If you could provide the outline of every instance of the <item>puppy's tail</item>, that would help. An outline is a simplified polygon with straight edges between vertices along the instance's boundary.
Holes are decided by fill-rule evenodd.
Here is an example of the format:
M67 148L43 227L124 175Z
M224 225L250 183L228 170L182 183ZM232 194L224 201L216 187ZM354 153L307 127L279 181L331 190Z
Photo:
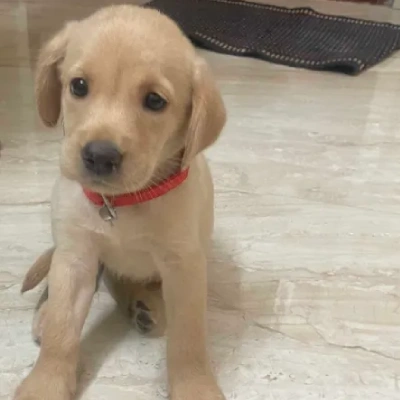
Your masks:
M49 272L53 254L55 249L54 247L48 249L38 257L34 264L30 268L25 276L21 289L21 293L31 290L37 286L48 274Z

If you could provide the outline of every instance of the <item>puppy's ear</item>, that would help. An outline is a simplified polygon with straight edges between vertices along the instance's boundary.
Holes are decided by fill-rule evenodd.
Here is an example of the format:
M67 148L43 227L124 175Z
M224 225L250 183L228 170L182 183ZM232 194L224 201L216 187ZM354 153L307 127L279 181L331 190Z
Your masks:
M213 77L205 61L197 59L195 63L193 83L192 106L191 115L187 134L185 142L185 149L183 159L183 167L187 167L196 155L214 143L219 136L225 124L226 118L226 110L220 93L217 87Z
M40 51L37 63L35 81L35 90L38 113L44 124L50 127L56 125L58 120L61 108L61 84L58 67L65 57L66 49L69 37L73 23L69 23L51 39L48 41Z

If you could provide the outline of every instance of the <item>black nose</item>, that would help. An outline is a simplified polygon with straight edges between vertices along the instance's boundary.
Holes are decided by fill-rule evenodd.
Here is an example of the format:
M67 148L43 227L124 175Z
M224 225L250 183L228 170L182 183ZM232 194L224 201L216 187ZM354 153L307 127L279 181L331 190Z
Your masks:
M108 175L117 170L121 163L122 159L122 155L116 146L112 142L99 140L87 143L82 150L81 155L85 168L92 173L101 176Z

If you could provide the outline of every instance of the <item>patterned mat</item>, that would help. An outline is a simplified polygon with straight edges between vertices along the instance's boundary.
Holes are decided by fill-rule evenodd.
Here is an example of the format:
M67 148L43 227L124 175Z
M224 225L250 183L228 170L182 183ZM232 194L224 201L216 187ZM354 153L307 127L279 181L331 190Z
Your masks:
M240 56L254 57L289 66L320 70L326 70L356 75L382 61L400 48L400 26L387 23L381 23L343 17L321 14L309 8L289 8L265 5L234 0L153 0L145 6L156 8L176 21L191 40L197 45L213 51Z

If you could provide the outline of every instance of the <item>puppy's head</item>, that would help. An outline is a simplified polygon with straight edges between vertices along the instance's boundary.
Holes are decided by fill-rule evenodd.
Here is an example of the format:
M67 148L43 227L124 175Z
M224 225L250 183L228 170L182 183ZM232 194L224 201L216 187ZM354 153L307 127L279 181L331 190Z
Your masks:
M45 125L54 126L62 115L65 133L61 156L61 171L65 176L101 193L114 194L141 189L189 164L194 157L217 139L225 122L225 108L214 81L206 65L196 54L191 44L171 20L155 11L132 6L118 6L103 9L82 21L69 23L44 46L39 56L36 79L36 95L39 114Z

